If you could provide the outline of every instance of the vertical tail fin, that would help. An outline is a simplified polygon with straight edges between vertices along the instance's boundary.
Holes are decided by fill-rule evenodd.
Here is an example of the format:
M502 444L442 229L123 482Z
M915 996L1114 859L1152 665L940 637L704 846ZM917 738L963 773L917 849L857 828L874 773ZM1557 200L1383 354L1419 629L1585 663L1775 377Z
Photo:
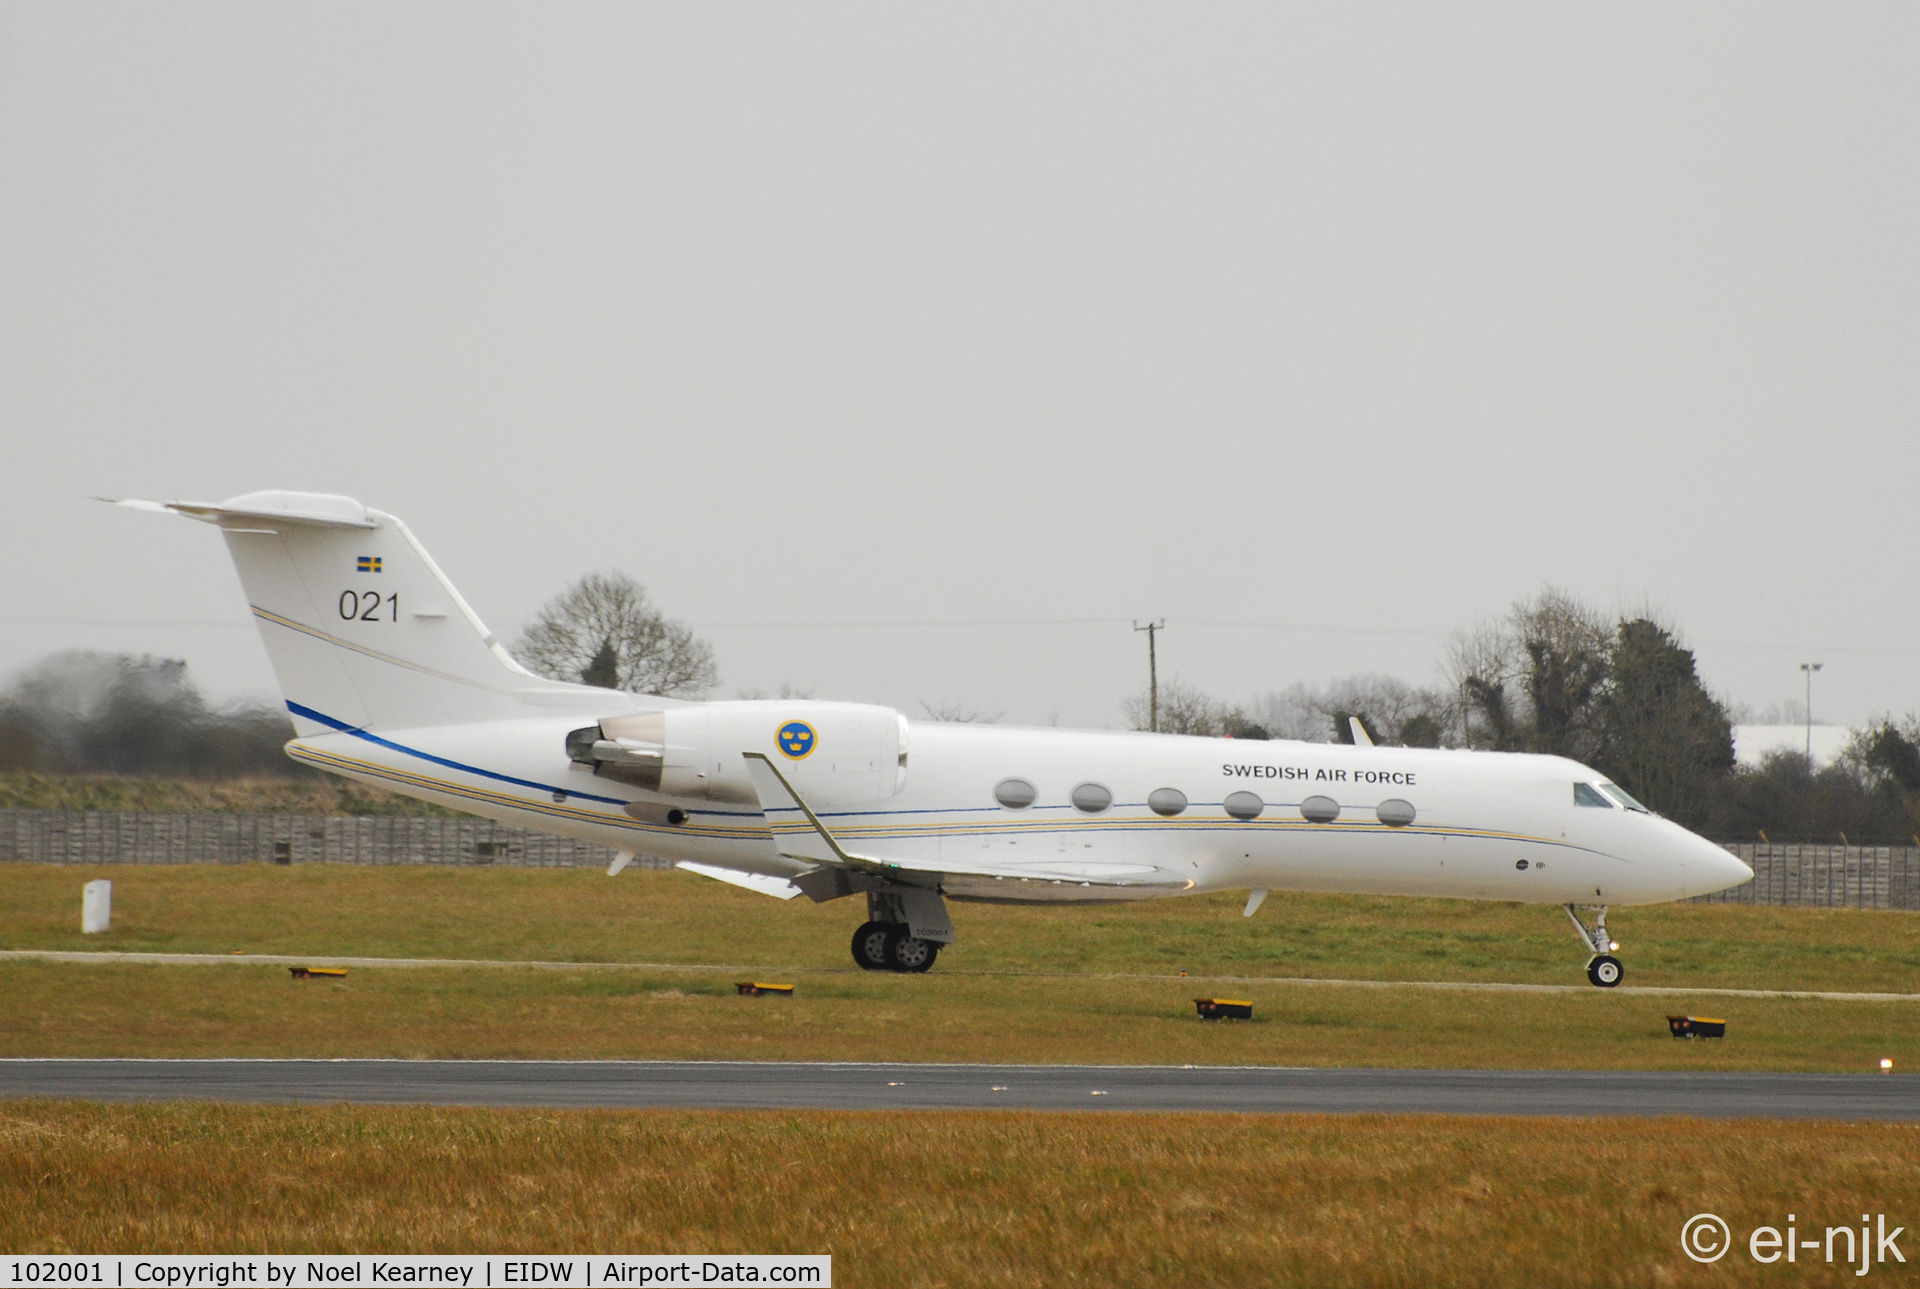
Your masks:
M273 491L248 494L219 504L122 502L140 509L173 511L221 527L297 730L303 737L331 728L398 729L529 716L548 710L620 706L620 698L607 691L549 681L526 672L499 644L400 520L344 496Z

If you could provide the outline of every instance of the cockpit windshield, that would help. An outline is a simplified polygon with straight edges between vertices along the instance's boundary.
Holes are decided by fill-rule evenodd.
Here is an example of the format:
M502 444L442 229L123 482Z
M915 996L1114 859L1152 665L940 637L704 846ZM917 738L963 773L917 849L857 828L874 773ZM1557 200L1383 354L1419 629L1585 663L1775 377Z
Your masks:
M1577 781L1573 786L1573 798L1575 806L1608 809L1614 808L1614 803L1596 789L1594 785Z
M1626 809L1643 813L1650 813L1645 806L1640 803L1624 790L1610 782L1602 782L1599 786L1606 794Z

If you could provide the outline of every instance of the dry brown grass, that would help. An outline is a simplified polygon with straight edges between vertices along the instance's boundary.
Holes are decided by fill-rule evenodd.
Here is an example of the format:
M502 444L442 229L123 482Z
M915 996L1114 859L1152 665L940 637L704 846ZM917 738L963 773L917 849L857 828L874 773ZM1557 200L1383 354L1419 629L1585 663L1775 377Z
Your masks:
M1784 999L1718 999L1691 1008L1730 1020L1726 1040L1680 1042L1669 1037L1664 1017L1688 1001L1588 991L1548 995L1237 984L1235 994L1256 1001L1254 1022L1202 1022L1194 1015L1192 982L843 973L800 976L795 997L739 998L726 974L507 968L353 969L343 981L294 981L278 966L76 965L15 961L0 966L0 1056L226 1056L864 1060L1514 1068L1871 1071L1887 1056L1902 1070L1920 1068L1920 1003L1846 1003Z
M1739 1233L1798 1214L1803 1229L1881 1212L1910 1229L1902 1244L1910 1260L1920 1239L1920 1131L1913 1126L1736 1122L1081 1114L615 1112L340 1107L94 1106L59 1101L0 1104L0 1247L19 1252L390 1251L827 1252L839 1285L1580 1285L1747 1284L1840 1275L1822 1266L1759 1268L1739 1250L1712 1269L1686 1261L1677 1242L1682 1223L1701 1210L1723 1215Z

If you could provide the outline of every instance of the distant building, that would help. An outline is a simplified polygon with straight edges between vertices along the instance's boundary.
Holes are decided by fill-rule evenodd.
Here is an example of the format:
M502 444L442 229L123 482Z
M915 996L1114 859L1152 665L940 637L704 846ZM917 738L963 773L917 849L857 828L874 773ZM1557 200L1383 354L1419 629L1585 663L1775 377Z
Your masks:
M1733 727L1736 762L1744 766L1756 766L1768 755L1776 751L1807 752L1809 731L1805 724L1790 725L1737 725ZM1815 769L1824 768L1839 759L1855 732L1848 727L1816 724L1811 727L1811 755Z

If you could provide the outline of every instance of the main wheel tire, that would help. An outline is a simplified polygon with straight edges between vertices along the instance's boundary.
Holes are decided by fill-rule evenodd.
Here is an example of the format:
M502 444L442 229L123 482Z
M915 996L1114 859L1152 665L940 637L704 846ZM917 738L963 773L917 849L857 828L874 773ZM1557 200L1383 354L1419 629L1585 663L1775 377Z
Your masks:
M1610 988L1617 986L1623 977L1623 967L1619 959L1607 954L1602 954L1594 957L1588 965L1587 972L1590 982L1597 987Z
M903 973L921 973L931 969L939 950L938 943L913 937L907 927L898 926L891 929L885 942L886 967L893 971Z
M888 937L895 929L891 924L870 921L862 925L853 935L851 946L852 955L857 965L864 970L886 970L890 966L887 953Z

